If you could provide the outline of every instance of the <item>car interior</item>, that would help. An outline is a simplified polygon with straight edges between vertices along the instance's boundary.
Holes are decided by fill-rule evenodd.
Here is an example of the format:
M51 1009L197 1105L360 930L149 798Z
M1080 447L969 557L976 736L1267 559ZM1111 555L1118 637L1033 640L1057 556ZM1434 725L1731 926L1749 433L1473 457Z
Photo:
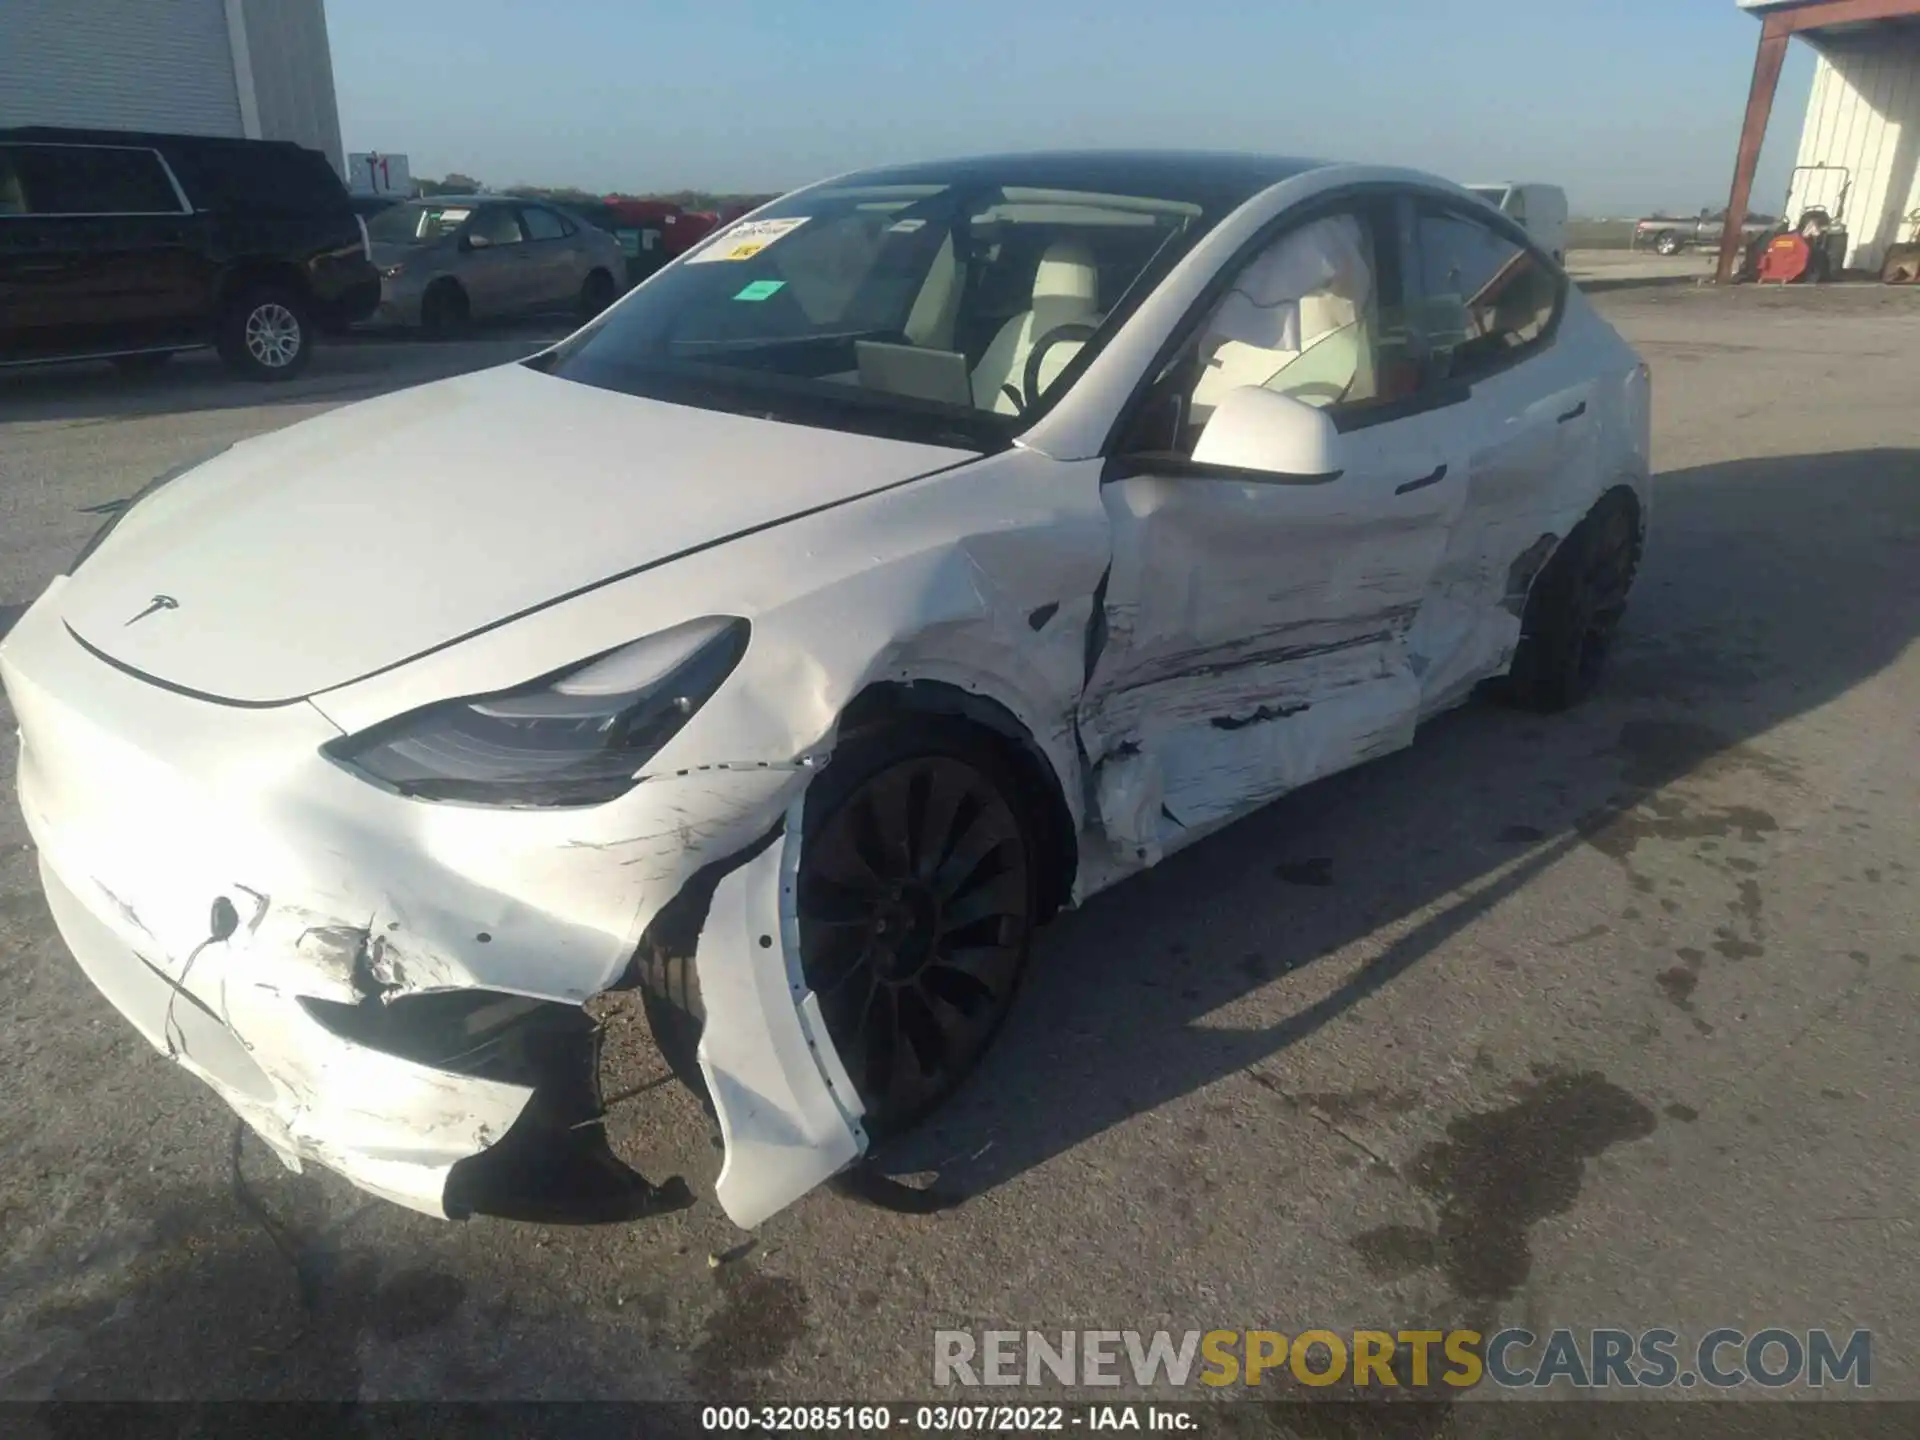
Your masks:
M1202 374L1192 393L1189 421L1202 427L1227 393L1242 386L1259 386L1318 407L1375 396L1373 335L1377 331L1375 268L1370 235L1357 217L1342 214L1314 221L1281 237L1242 271L1200 332Z
M989 203L975 204L960 222L916 214L912 201L876 201L810 220L755 254L747 285L735 287L730 275L722 292L757 303L695 306L673 324L668 353L703 359L723 352L729 366L758 369L1006 416L1020 415L1059 380L1154 259L1197 213L1196 208L1109 197L1012 196L1002 191Z

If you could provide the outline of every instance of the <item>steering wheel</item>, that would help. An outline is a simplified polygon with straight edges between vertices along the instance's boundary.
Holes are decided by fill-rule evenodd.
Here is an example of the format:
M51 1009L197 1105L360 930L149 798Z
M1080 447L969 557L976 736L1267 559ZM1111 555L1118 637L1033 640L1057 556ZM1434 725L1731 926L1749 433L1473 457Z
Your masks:
M1040 391L1039 380L1041 363L1049 350L1056 344L1087 341L1097 334L1097 326L1083 323L1068 323L1050 329L1032 346L1024 370L1019 408L1023 412L1037 403Z

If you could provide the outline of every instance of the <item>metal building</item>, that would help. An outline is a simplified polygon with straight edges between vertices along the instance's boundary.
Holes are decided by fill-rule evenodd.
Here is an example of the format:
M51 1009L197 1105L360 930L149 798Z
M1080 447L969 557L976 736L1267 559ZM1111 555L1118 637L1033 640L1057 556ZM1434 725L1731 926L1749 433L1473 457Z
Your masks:
M1920 0L1737 0L1763 23L1728 214L1743 215L1751 208L1751 186L1786 51L1797 35L1817 52L1817 70L1784 216L1792 224L1811 209L1822 209L1847 231L1845 268L1878 272L1889 246L1910 239L1909 215L1920 208ZM1720 258L1720 279L1731 276L1738 254L1740 227L1729 223Z
M344 173L344 161L323 0L0 0L0 125L69 125L291 140L322 152Z

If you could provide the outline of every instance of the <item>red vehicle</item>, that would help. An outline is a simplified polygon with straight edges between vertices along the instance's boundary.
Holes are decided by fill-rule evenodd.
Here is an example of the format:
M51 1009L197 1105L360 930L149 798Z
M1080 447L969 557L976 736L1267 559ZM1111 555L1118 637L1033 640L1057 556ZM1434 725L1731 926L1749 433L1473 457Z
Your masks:
M597 205L576 207L584 217L618 237L628 258L628 282L637 282L687 251L718 228L765 202L758 199L717 211L689 211L669 201L631 198L611 195Z

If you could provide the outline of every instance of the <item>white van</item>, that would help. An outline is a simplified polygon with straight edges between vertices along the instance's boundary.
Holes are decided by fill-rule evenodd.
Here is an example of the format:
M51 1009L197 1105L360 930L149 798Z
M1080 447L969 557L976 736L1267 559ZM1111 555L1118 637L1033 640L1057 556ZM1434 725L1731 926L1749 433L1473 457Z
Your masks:
M1523 226L1558 263L1564 264L1568 205L1565 191L1556 185L1532 182L1497 182L1471 185L1465 187Z

